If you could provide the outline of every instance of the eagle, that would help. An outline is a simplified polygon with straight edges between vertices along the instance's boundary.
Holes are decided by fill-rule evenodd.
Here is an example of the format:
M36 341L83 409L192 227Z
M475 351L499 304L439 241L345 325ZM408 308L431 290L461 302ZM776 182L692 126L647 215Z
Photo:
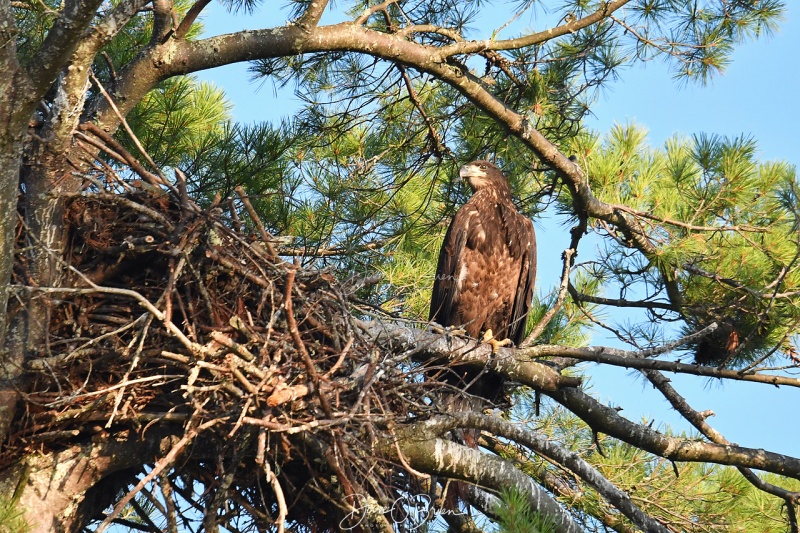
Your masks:
M481 338L493 344L493 351L500 345L512 342L518 346L523 340L534 287L536 271L536 242L534 228L531 220L519 212L512 200L509 183L502 171L491 162L480 160L462 166L459 171L460 178L466 180L472 191L472 196L457 212L446 233L440 252L432 293L429 320L442 326L462 328L472 338ZM495 402L502 389L503 380L500 376L489 374L479 376L479 370L461 371L458 379L469 394Z

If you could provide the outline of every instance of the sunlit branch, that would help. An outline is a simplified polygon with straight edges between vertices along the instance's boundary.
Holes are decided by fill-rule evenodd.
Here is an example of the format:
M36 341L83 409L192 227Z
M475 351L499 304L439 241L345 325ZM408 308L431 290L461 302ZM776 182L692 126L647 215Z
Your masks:
M486 368L499 373L511 380L541 390L565 387L574 387L582 383L579 378L561 375L549 366L531 361L526 352L501 347L494 352L491 345L466 338L408 327L375 319L369 322L356 320L356 325L382 345L390 348L395 352L404 352L413 357L427 361L439 359L465 365L469 365L479 368Z
M570 283L568 289L571 296L576 302L580 302L601 305L605 305L617 307L644 308L645 309L660 309L674 311L674 307L670 304L661 302L649 301L644 300L640 301L634 301L623 299L614 299L596 296L578 292L576 288Z
M523 350L522 353L532 358L551 357L564 357L581 361L592 362L634 369L647 370L657 370L723 379L760 383L778 386L782 385L794 387L800 387L800 379L785 376L760 374L753 371L745 372L730 369L645 358L672 350L691 341L686 341L679 344L670 343L669 348L664 351L660 348L655 350L627 351L604 347L597 347L579 348L549 345L537 346ZM694 340L710 332L702 330L703 335L695 336Z
M578 388L570 387L546 394L581 418L594 431L603 433L654 454L675 461L708 462L759 469L800 480L800 459L760 449L755 449L732 445L722 445L665 435L645 425L635 423L621 416L615 408L602 404Z
M514 50L542 43L564 35L576 32L600 21L627 4L631 0L618 0L613 2L604 3L601 8L589 15L580 19L573 20L557 27L521 37L513 39L495 41L494 40L469 41L442 47L439 53L441 59L461 54L467 54L490 50Z
M397 68L399 69L409 95L409 98L422 117L428 129L428 133L435 155L441 156L449 151L446 145L442 144L441 136L436 130L433 122L425 110L414 87L405 67L398 65Z
M328 0L314 0L309 2L306 10L295 23L299 27L304 31L310 31L313 27L317 26L324 12L328 5Z
M184 18L180 23L175 31L175 39L183 39L187 34L197 18L203 10L212 0L197 0L187 12Z
M456 412L430 421L424 424L432 429L437 426L450 429L460 428L479 429L484 430L522 445L569 470L595 489L630 520L645 531L667 533L669 529L642 511L631 501L630 496L618 488L575 452L562 447L546 436L509 423L500 417L488 416L471 412Z
M710 412L696 412L681 395L669 384L669 380L656 371L642 371L649 381L659 390L675 409L699 431L711 441L718 444L727 445L733 444L707 423L706 419L714 414ZM787 504L787 510L790 515L790 522L796 522L796 517L792 521L791 516L796 516L794 507L800 502L800 492L789 491L781 487L766 482L750 469L745 467L738 467L738 469L747 480L760 490L785 500Z
M561 309L565 300L569 283L569 276L573 257L576 252L573 248L565 249L562 255L563 264L561 281L556 301L553 306L549 309L527 337L523 341L520 345L523 349L533 343L544 330L553 318Z
M762 228L745 225L701 226L691 224L664 217L657 216L651 213L637 210L621 204L613 204L614 208L631 214L638 217L647 219L692 231L713 232L729 231L742 232L765 233L769 231L767 228Z
M367 8L354 20L354 24L362 25L367 22L370 17L374 14L381 11L387 11L389 6L393 4L397 3L398 0L385 0L385 1Z

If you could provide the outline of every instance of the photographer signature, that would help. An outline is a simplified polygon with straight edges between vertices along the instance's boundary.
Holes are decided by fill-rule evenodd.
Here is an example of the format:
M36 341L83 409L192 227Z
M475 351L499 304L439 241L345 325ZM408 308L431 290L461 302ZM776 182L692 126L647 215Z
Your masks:
M456 510L450 510L434 509L431 499L428 495L422 494L418 495L405 495L395 500L389 505L382 505L370 496L357 495L353 497L352 510L343 518L339 524L342 530L351 530L358 526L366 519L375 518L381 515L387 516L395 524L404 524L405 528L412 531L420 527L433 518L446 514L464 514Z

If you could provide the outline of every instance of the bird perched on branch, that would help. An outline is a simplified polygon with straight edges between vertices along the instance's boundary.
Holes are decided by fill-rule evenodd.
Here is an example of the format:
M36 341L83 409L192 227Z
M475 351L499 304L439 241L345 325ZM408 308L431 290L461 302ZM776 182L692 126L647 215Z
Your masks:
M448 229L440 252L433 290L429 319L444 327L454 326L462 328L471 336L493 344L493 352L499 345L522 342L534 287L536 268L536 241L532 221L520 213L512 201L508 180L497 166L487 161L476 161L463 166L459 171L459 176L467 181L474 194L457 212ZM491 374L478 376L480 370L458 370L458 375L461 387L469 386L466 392L494 402L502 389L503 380L500 376Z

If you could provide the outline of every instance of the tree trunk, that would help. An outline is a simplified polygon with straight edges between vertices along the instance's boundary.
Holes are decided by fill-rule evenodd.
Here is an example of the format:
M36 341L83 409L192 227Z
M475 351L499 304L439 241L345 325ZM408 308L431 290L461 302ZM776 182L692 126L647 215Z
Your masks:
M0 494L13 495L17 511L22 511L31 533L44 533L76 531L114 502L119 493L160 449L169 449L170 438L153 429L145 438L136 435L129 439L112 440L107 437L83 444L77 444L62 450L39 454L30 454L19 463L0 472Z

